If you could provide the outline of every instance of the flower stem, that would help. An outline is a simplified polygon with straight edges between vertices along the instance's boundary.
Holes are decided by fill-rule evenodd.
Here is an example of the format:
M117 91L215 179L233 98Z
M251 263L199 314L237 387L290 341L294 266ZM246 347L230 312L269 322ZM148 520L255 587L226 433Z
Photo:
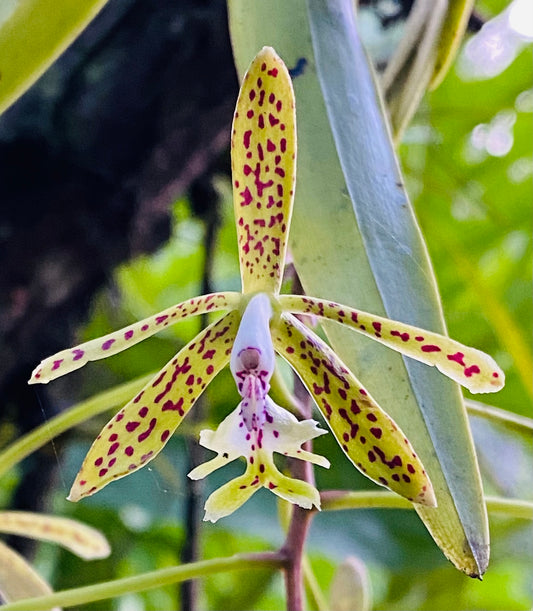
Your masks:
M466 398L465 402L469 415L473 415L487 419L507 426L521 432L531 432L533 429L533 419L499 408Z
M158 570L134 576L73 589L61 591L41 597L31 598L10 603L2 607L2 611L33 611L37 609L49 609L55 606L68 607L113 598L127 594L156 588L216 573L234 570L244 570L252 568L267 568L278 569L284 566L285 561L281 554L276 552L265 552L263 553L239 554L229 557L212 559Z
M374 492L370 491L354 492L338 490L330 490L321 492L322 510L326 511L352 509L380 508L385 509L414 509L413 504L406 499L390 492ZM533 520L533 502L519 499L509 499L500 497L486 496L485 499L488 511L492 513L503 513L510 517Z
M280 552L287 560L287 564L285 572L285 579L288 611L303 611L304 607L303 568L304 546L314 512L294 505L288 532L285 542ZM292 476L314 485L314 473L312 464L306 461L296 460L290 461ZM311 413L311 399L299 378L295 374L295 397L298 401L298 406L303 417L308 418ZM311 444L308 440L303 446L306 451L311 451Z
M304 555L302 564L304 575L306 590L308 597L308 601L312 609L316 609L316 611L328 611L329 607L328 603L323 593L317 580L308 557Z

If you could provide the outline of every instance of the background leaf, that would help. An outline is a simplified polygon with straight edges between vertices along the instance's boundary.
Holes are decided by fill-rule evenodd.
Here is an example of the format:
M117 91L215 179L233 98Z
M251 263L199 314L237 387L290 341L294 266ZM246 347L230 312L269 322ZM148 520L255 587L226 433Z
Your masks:
M31 86L37 79L75 39L105 4L108 0L86 0L82 2L75 0L62 0L59 4L53 0L3 0L0 10L0 114Z
M253 12L245 2L232 0L229 5L233 43L239 72L262 45L271 44L291 68L299 65L300 71L293 73L296 96L299 147L296 198L291 244L295 263L306 292L438 331L444 331L439 300L427 254L401 181L363 52L354 29L351 2L309 3L309 17L302 2L255 4ZM417 363L403 361L400 356L331 324L324 327L333 346L389 414L401 425L425 465L438 495L438 509L417 509L433 537L450 560L469 575L484 573L488 560L488 532L477 465L461 396L457 386L436 372ZM312 32L317 56L311 43Z

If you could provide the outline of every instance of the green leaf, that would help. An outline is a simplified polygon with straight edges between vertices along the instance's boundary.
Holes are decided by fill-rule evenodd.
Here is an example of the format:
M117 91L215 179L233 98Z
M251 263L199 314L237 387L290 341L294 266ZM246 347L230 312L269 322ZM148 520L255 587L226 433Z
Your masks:
M297 187L291 241L294 261L306 292L440 332L445 331L438 294L426 250L401 181L393 151L372 84L369 69L353 23L351 2L309 3L309 14L302 2L248 3L240 0L229 1L230 26L237 66L240 74L260 47L271 44L293 71L299 140ZM458 387L436 371L409 360L333 324L323 324L334 349L406 433L426 467L436 492L439 505L437 509L416 508L443 553L459 568L472 576L485 572L489 553L487 519L481 492L480 477L466 415Z
M107 0L63 0L59 3L53 0L2 0L0 7L0 114L28 89L75 39L91 21L105 4Z

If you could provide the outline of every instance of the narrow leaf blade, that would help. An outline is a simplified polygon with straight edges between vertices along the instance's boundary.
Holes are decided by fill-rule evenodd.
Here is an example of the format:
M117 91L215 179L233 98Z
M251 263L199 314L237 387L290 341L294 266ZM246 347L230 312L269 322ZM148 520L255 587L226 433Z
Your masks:
M88 0L82 3L77 0L63 0L60 6L49 0L18 0L7 3L0 17L0 114L31 86L37 79L75 39L106 4L107 0Z

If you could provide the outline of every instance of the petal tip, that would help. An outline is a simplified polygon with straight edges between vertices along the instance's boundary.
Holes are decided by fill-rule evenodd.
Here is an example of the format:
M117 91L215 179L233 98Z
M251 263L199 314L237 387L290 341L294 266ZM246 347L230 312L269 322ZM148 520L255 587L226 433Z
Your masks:
M435 508L438 506L437 500L432 486L430 485L425 485L421 491L415 499L413 499L413 503L414 503L428 507Z

